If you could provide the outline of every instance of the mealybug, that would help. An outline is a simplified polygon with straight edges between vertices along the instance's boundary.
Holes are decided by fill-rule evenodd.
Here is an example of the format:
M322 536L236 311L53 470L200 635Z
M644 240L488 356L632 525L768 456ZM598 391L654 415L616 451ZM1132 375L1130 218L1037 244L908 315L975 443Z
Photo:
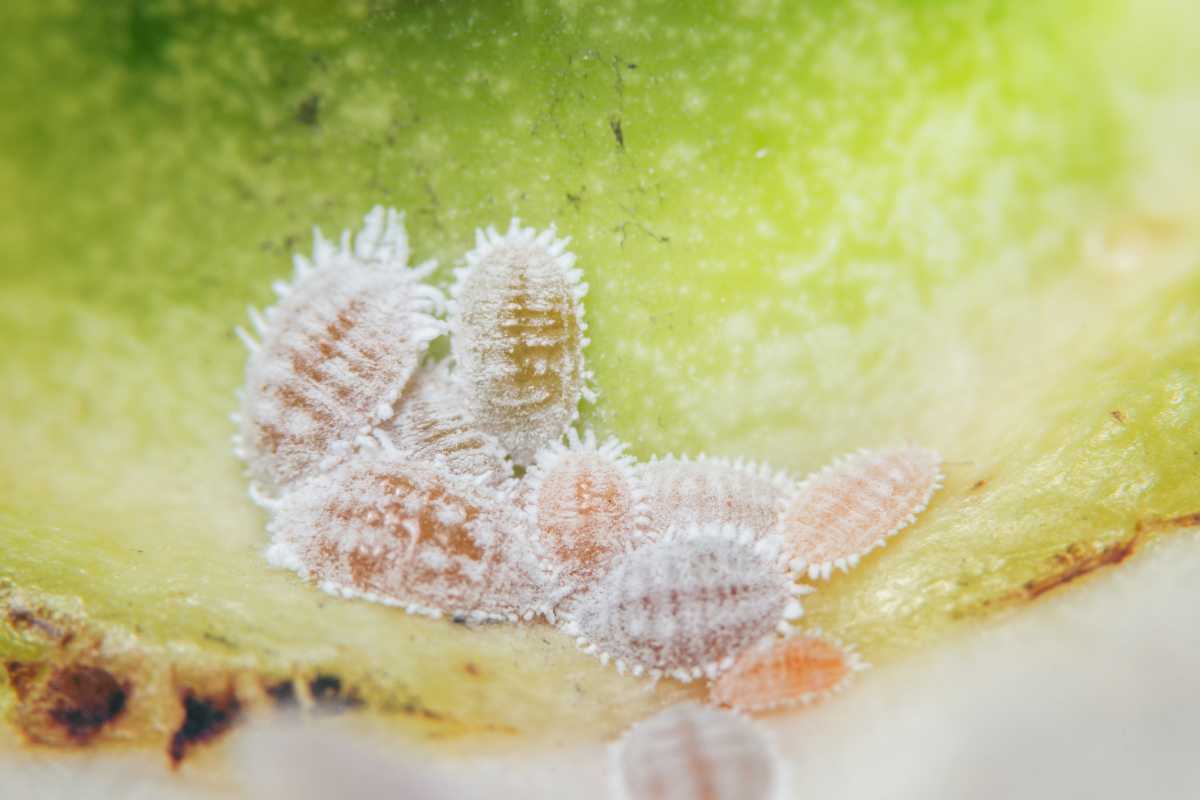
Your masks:
M611 778L615 796L628 800L769 800L776 797L781 779L779 758L762 731L751 720L734 713L692 703L683 703L669 708L635 725L621 738L612 750Z
M615 659L618 670L655 676L666 674L684 682L705 676L712 677L730 666L737 655L769 633L787 628L787 620L798 618L803 611L794 596L808 589L793 584L779 560L778 538L757 539L752 532L712 526L670 532L663 537L617 557L606 574L564 610L564 631L577 637L580 647L604 660Z
M817 631L795 632L779 637L770 637L738 657L728 671L720 675L710 686L710 702L743 711L754 712L804 705L826 698L846 686L854 674L867 666L853 649Z
M527 507L533 526L554 572L575 586L595 581L616 554L627 551L644 540L645 514L642 493L633 472L633 459L624 454L624 446L612 438L599 446L591 430L581 439L571 429L566 446L560 443L542 449L525 478L529 485Z
M394 402L413 373L429 342L444 332L444 325L432 316L442 301L441 293L421 281L434 269L432 264L408 268L409 250L401 214L378 206L366 215L363 229L352 239L348 230L337 247L315 232L313 260L295 256L296 277L292 284L276 283L280 303L260 314L251 308L251 317L262 343L238 329L250 352L239 420L238 453L247 461L254 494L273 498L290 484L313 473L322 460L346 452L354 438L392 415Z
M452 354L466 393L468 409L482 429L496 436L518 465L529 465L542 445L558 440L577 416L580 398L590 396L582 351L587 343L581 299L587 291L564 239L556 239L553 227L543 232L521 228L516 220L503 236L491 228L477 232L476 247L466 255L466 267L458 271L451 302Z
M652 530L659 531L691 525L729 525L754 531L759 537L773 534L791 487L787 478L762 466L702 456L695 458L670 456L640 465L637 472L646 490L649 521Z
M792 498L784 515L780 529L793 570L810 578L829 578L834 567L844 571L856 565L862 556L914 521L941 483L940 455L930 450L914 446L878 450L863 450L844 457L805 480Z
M408 384L398 402L395 416L385 427L394 446L415 461L436 464L449 473L461 478L498 486L512 477L512 467L497 439L479 428L466 409L461 388L449 373L448 366L445 362L421 367Z
M354 458L296 487L280 500L269 528L275 539L267 555L274 564L291 568L319 582L328 591L404 606L411 612L437 615L446 613L471 619L528 619L543 610L544 586L523 513L518 513L498 490L458 480L433 465L415 462L388 446L362 444Z

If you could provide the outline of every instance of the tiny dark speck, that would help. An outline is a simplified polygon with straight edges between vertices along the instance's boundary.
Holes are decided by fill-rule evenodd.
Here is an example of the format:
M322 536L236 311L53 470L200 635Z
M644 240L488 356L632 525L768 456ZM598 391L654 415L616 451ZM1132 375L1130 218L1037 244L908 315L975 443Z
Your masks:
M624 150L625 146L624 136L622 126L622 120L618 117L615 116L610 119L610 126L619 149Z
M316 127L319 121L321 100L320 95L314 93L303 100L298 106L296 111L295 118L298 123L312 127Z

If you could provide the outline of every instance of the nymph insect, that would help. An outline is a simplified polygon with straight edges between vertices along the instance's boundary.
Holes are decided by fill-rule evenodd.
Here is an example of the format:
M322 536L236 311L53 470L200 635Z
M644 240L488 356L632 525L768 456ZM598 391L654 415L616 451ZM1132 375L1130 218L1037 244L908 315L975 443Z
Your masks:
M656 676L665 674L685 682L705 676L713 677L730 666L737 655L772 631L787 629L789 620L798 618L803 611L796 597L808 588L794 585L780 564L778 539L758 539L749 531L712 526L677 530L616 558L610 570L563 613L566 633L577 636L580 646L604 660L614 659L619 671Z
M764 466L702 456L693 459L685 455L652 460L639 466L638 474L646 490L649 525L657 530L694 525L729 525L752 531L760 538L774 534L781 514L793 487L787 477Z
M593 583L606 571L613 558L646 540L646 510L641 486L633 471L634 460L623 452L625 447L613 438L600 445L590 430L581 438L571 430L566 445L556 444L542 449L526 478L528 489L527 509L534 529L550 565L549 570L574 587Z
M855 673L866 668L866 664L852 648L818 631L793 631L784 635L765 639L739 656L729 670L713 681L708 694L711 702L743 711L756 712L806 705L828 697L846 687Z
M470 619L529 619L544 610L544 584L522 515L514 509L500 489L457 479L434 464L416 462L389 445L377 446L363 441L355 457L289 491L278 504L269 528L274 540L268 555L276 565L289 567L314 580L333 593L365 597L434 616L445 613Z
M669 708L633 726L613 748L611 770L614 795L625 800L768 800L777 797L781 779L779 758L761 729L745 718L733 713L692 703L683 703Z
M568 239L556 239L553 227L540 233L514 222L503 236L493 228L477 231L476 247L466 255L466 267L458 271L451 302L451 349L466 394L468 411L484 430L496 436L518 465L531 464L542 445L559 440L577 417L579 400L591 397L583 354L586 343L582 299L587 289L567 247Z
M829 578L834 568L845 571L856 565L862 556L883 544L886 539L913 522L941 484L940 457L933 451L915 446L872 451L864 450L845 456L804 481L791 499L782 519L781 527L794 571L812 578Z
M431 263L412 269L408 265L409 248L401 214L377 206L365 217L363 229L354 237L347 231L337 247L315 232L312 262L297 254L293 284L276 283L280 303L260 314L251 308L250 316L261 342L238 329L249 350L237 448L248 465L253 493L274 498L293 483L315 473L322 461L347 453L354 438L392 416L394 404L430 342L446 329L433 315L443 302L441 292L423 282L435 266Z

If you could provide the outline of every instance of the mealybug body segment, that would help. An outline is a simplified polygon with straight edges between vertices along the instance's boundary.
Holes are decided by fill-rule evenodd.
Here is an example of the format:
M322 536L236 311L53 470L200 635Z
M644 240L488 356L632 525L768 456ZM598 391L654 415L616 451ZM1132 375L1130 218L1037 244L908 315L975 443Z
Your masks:
M443 612L474 619L528 619L543 609L543 588L539 565L528 537L525 515L516 512L497 490L457 480L429 464L419 464L392 448L362 446L352 459L294 489L279 502L270 529L275 539L268 555L277 565L291 567L333 592L371 598L435 616Z
M646 491L649 521L652 530L659 531L692 525L729 525L754 531L759 537L773 535L790 489L787 479L763 467L711 458L690 459L685 456L659 459L640 465L638 473Z
M854 649L816 631L808 631L766 639L737 658L729 670L712 682L709 695L710 702L743 711L756 712L806 705L828 697L848 685L854 673L867 667Z
M936 452L918 447L903 447L890 449L860 451L842 458L804 481L789 503L780 527L793 570L813 578L829 578L834 567L844 571L857 564L861 556L884 543L885 539L912 523L941 484L940 457Z
M743 650L803 612L795 596L806 588L794 586L778 559L778 541L774 538L758 540L752 532L710 527L670 532L664 537L617 557L609 571L564 611L566 633L577 635L580 646L604 660L615 659L619 670L631 669L635 674L668 675L682 681L719 674Z
M777 797L781 780L779 759L763 732L749 720L734 713L692 703L683 703L671 707L633 726L613 748L611 775L615 796L627 800L770 800Z
M294 284L276 284L282 300L263 314L252 312L251 317L262 338L261 345L239 330L251 351L247 365L238 439L238 452L246 460L255 492L268 497L277 496L286 486L313 473L321 461L348 450L353 439L393 414L393 405L430 341L445 330L433 314L442 301L441 292L421 282L434 269L432 264L413 269L407 266L408 246L401 215L376 206L353 241L347 231L338 247L316 232L312 263L297 255Z
M444 363L422 367L412 379L399 400L395 416L386 426L387 434L396 449L404 453L414 461L435 464L450 474L471 481L498 486L512 477L512 467L497 439L479 428L467 411L461 389Z
M560 439L577 415L580 398L590 395L582 350L587 344L581 299L587 291L564 240L556 239L553 227L541 233L519 226L516 220L504 236L491 229L477 232L477 247L466 255L466 267L458 272L451 305L452 352L466 393L468 409L484 430L495 435L519 465L531 464L541 446Z
M571 430L566 445L558 444L542 449L525 479L530 485L527 501L527 509L552 571L575 586L593 582L606 570L613 557L634 547L645 539L645 510L641 490L633 472L633 459L623 453L625 447L612 438L600 446L590 431L581 439Z

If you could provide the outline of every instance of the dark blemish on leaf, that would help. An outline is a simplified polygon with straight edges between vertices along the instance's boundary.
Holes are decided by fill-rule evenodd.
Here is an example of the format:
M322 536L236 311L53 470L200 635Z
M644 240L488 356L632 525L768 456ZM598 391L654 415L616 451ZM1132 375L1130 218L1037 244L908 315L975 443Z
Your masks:
M9 682L18 698L23 699L29 692L31 686L40 673L43 667L41 662L10 661L5 663L5 669Z
M582 193L578 194L567 192L565 196L567 200L577 211L580 210L582 201Z
M315 93L310 95L299 103L295 115L297 123L311 127L315 127L319 124L319 120L321 103L321 96Z
M231 640L221 635L210 632L204 632L201 636L205 639L222 645L232 649L236 649L236 644Z
M1151 518L1141 519L1137 521L1135 529L1138 533L1149 532L1161 532L1196 527L1200 527L1200 512L1196 512L1167 518Z
M609 119L609 124L619 149L624 152L625 144L621 118L615 115Z
M168 750L168 754L173 764L178 765L193 746L209 741L220 736L232 726L240 714L241 705L231 688L219 696L199 697L190 689L184 692L182 696L185 718L179 729L172 736Z
M264 687L265 692L277 706L287 708L291 708L296 706L298 702L297 698L296 689L293 680L287 679Z
M126 707L129 694L129 686L121 684L111 673L98 667L72 666L58 671L50 679L43 694L47 717L63 729L71 741L82 744L88 741L105 726L121 715Z
M464 664L464 671L469 675L473 677L480 677L481 672L478 666L472 662L468 662Z
M447 718L443 715L415 702L411 701L400 706L400 711L409 716L418 716L431 721L442 722L447 721Z
M970 491L976 491L980 490L984 488L988 485L988 479L984 478L981 478L974 483L970 488Z
M318 673L309 683L309 690L315 704L321 709L326 711L337 712L359 708L365 704L364 700L354 691L344 691L343 684L338 676L326 673Z
M22 608L10 608L7 613L7 620L10 626L15 630L36 631L55 641L62 643L70 639L69 635L48 621L40 617L30 610Z
M1097 552L1082 543L1074 543L1061 553L1055 555L1051 562L1057 567L1053 573L1026 582L1022 588L1025 597L1031 600L1068 584L1099 569L1120 564L1133 554L1141 537L1136 534L1130 538L1108 545Z
M1123 425L1126 424L1127 419L1123 412L1118 409L1113 409L1110 413L1114 420Z
M954 609L949 615L955 619L961 619L992 611L1023 602L1029 602L1067 585L1100 569L1119 565L1135 553L1143 538L1140 527L1134 534L1123 540L1100 547L1094 543L1090 544L1082 542L1073 543L1050 559L1045 574L1029 579L1017 589L967 606Z

